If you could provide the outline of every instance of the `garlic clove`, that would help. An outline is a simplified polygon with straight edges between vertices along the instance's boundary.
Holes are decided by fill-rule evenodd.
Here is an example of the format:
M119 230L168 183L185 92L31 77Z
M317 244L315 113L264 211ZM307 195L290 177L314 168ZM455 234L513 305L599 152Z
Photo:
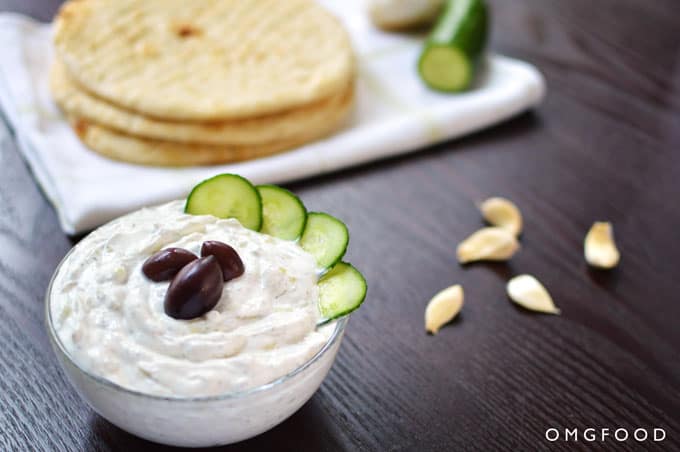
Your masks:
M465 263L482 260L497 261L507 260L514 255L520 246L515 235L514 235L506 229L498 227L486 227L475 232L458 245L457 250L457 258L460 263Z
M383 29L392 30L406 29L434 21L441 10L443 5L443 0L368 0L368 11L372 21L375 25Z
M551 314L560 314L560 310L555 305L550 295L544 286L534 277L527 274L523 274L513 278L507 283L506 288L507 293L511 300L517 304L529 310Z
M493 197L487 199L478 206L485 220L492 225L506 229L514 235L518 236L522 233L523 221L521 213L517 206L509 200L501 197Z
M620 258L620 254L617 248L614 240L612 223L608 222L595 222L590 229L585 238L584 243L584 252L585 258L589 265L599 268L606 269L611 269L618 265Z
M463 305L464 293L461 285L453 285L437 293L429 302L425 311L425 330L435 335L443 325L451 321L460 311Z

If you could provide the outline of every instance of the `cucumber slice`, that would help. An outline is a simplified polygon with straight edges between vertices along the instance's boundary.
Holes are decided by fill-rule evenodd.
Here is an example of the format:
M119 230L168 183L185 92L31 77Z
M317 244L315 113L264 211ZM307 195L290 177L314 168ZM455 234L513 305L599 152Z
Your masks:
M484 0L447 0L444 10L427 40L418 62L418 69L421 77L428 86L436 90L447 92L456 92L468 88L471 84L481 55L487 43L488 11Z
M262 200L263 220L260 232L267 234L286 240L296 240L301 236L304 230L307 219L307 212L305 207L301 200L295 195L286 189L272 185L261 185L256 187L260 194Z
M310 212L307 217L307 222L299 243L300 246L315 257L318 266L323 269L329 268L338 262L344 255L348 245L349 239L349 234L346 226L338 219L328 214L315 212Z
M245 227L257 231L261 228L262 220L262 202L259 192L246 178L233 174L220 174L204 181L195 186L187 198L184 212L194 215L211 215L221 218L235 218Z
M339 262L327 273L318 281L319 293L319 309L325 321L323 323L346 315L359 308L365 298L367 290L367 284L363 275L350 264L343 262Z

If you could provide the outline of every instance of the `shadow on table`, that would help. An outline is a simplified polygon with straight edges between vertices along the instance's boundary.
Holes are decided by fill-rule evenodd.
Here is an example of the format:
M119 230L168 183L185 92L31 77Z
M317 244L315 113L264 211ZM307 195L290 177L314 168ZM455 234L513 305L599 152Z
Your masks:
M619 273L618 268L608 269L599 269L591 267L587 267L586 272L591 281L596 285L602 288L611 290L615 288L618 282L619 278Z
M244 451L262 451L266 450L289 451L312 450L316 451L332 449L340 450L341 446L335 443L332 435L329 431L328 418L314 397L299 410L281 424L266 432L251 439L227 446L206 448L188 449L167 446L147 441L130 434L110 423L100 416L93 414L90 420L91 425L89 443L92 449L118 451L142 451L146 452L191 450L200 451L219 451L223 452Z

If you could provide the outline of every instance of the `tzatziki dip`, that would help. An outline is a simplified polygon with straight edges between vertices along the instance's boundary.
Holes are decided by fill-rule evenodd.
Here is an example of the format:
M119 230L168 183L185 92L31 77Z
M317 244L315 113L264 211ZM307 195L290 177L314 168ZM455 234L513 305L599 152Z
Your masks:
M283 240L245 228L236 219L221 219L208 215L190 215L183 212L184 201L174 201L157 207L142 209L102 226L80 242L61 266L54 280L51 292L51 316L58 338L74 362L83 369L126 388L153 395L195 397L242 391L274 381L307 362L327 343L334 327L315 328L321 317L318 306L319 295L317 266L314 257L294 242ZM170 281L153 282L142 273L142 266L149 257L166 248L181 248L198 255L205 241L219 241L230 245L238 253L245 269L243 274L224 283L221 296L215 307L203 315L189 320L173 318L165 313L164 304Z

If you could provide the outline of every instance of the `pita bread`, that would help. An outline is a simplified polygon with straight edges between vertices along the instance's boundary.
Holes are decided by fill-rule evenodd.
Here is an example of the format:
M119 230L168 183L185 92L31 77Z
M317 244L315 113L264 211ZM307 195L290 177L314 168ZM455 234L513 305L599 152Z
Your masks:
M193 121L213 121L266 115L293 109L333 96L349 85L354 76L354 59L348 35L336 18L312 0L71 0L64 4L55 20L55 45L57 53L77 82L93 94L123 108L156 118Z
M88 93L74 83L60 62L55 60L50 73L50 86L54 99L65 113L129 135L185 143L196 143L216 145L225 144L233 145L258 144L299 139L309 135L309 131L328 127L339 122L345 117L352 98L350 88L321 101L306 106L272 115L236 120L207 123L203 122L176 122L161 120L122 109Z

